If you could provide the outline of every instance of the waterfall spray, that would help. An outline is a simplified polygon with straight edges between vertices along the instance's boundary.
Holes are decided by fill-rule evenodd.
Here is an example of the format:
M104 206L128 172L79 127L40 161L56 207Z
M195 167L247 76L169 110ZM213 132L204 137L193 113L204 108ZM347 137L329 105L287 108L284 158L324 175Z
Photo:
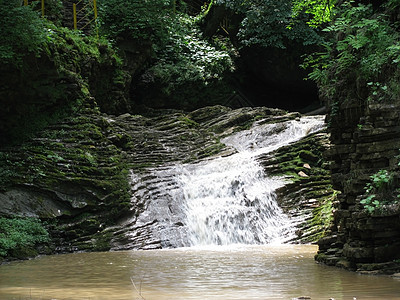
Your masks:
M294 230L298 221L285 215L277 203L275 191L285 184L285 178L268 176L258 161L258 157L264 156L279 148L295 141L322 128L324 124L323 117L305 117L294 120L272 124L264 124L265 120L258 121L250 129L241 131L223 138L221 142L237 151L232 155L211 157L194 163L169 165L154 167L144 174L136 174L132 172L132 203L145 208L137 217L127 220L124 247L138 249L170 248L205 245L258 244L283 243L295 237Z
M283 179L277 177L271 178L264 172L262 167L256 160L257 155L268 153L290 143L298 140L306 135L322 128L323 124L322 117L307 117L300 119L274 124L256 124L252 128L227 137L221 141L237 149L237 153L227 157L220 157L194 164L182 165L175 167L179 188L175 197L180 200L184 207L186 218L184 222L187 227L187 237L190 245L213 245L281 243L293 238L293 221L282 212L275 199L275 190L284 184Z

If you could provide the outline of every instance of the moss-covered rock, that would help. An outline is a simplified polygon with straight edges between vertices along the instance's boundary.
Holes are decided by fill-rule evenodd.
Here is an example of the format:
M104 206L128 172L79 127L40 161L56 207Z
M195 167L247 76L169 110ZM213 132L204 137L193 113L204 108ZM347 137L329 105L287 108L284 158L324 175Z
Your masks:
M327 163L323 155L329 146L329 135L325 129L316 133L309 135L297 142L281 148L269 155L260 157L263 166L268 174L279 176L283 176L288 179L288 183L277 191L278 201L285 212L292 216L297 216L301 219L297 225L296 232L297 236L292 242L307 243L315 243L328 232L332 224L332 217L333 205L336 201L337 192L332 187Z
M138 217L157 198L163 197L163 187L175 185L166 171L172 166L190 162L197 162L215 155L230 155L236 151L220 142L222 138L248 126L253 122L269 123L289 120L299 116L279 110L263 108L244 108L236 110L219 106L200 109L193 112L148 110L147 115L132 115L128 113L117 116L102 114L95 108L87 108L47 127L32 138L18 146L0 149L0 161L3 172L3 189L0 193L0 214L39 217L49 221L48 229L52 241L51 248L53 252L92 251L139 248L150 249L164 247L163 241L149 233L157 227L157 220L143 224L138 221ZM333 191L329 184L321 152L326 146L326 133L320 132L275 152L271 157L259 157L260 161L270 175L281 175L287 171L293 179L279 193L281 203L284 209L292 215L305 214L305 220L299 228L299 242L312 242L325 231L328 225ZM302 170L309 175L305 179L294 172Z
M0 63L0 77L3 87L0 92L0 102L3 108L0 114L0 142L4 144L17 142L44 128L48 123L54 123L76 111L86 107L96 107L92 97L95 96L100 108L113 113L129 109L128 92L130 81L130 77L123 69L121 60L109 45L108 41L95 38L82 36L77 32L61 27L57 27L49 22L45 22L49 34L47 42L43 44L39 55L27 55L20 65L4 62Z

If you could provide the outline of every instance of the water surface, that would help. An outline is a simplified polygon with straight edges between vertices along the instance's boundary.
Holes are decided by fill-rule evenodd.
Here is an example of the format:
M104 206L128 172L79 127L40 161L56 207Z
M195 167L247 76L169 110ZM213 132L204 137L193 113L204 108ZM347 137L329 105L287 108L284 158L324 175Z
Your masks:
M71 300L92 299L117 300L134 299L160 300L169 299L285 299L306 295L316 299L366 299L400 299L400 281L392 278L361 275L335 268L316 264L313 259L317 246L304 245L234 246L199 247L146 251L130 251L95 253L82 253L42 257L37 259L0 266L0 299L67 299Z

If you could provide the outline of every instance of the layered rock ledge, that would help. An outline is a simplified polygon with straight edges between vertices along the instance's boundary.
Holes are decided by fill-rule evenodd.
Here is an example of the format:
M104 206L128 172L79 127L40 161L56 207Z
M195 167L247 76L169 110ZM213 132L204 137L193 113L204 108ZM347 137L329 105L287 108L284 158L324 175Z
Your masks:
M0 200L0 216L28 216L40 218L47 221L52 241L50 246L39 249L45 253L61 253L75 251L93 251L128 249L149 249L179 246L169 244L154 234L163 230L156 216L145 221L141 216L158 199L164 199L163 187L173 188L173 182L164 171L174 164L200 161L215 155L229 155L236 151L220 142L221 138L251 126L255 120L272 123L276 123L298 118L300 114L265 108L243 108L234 110L221 106L201 108L191 113L168 110L150 110L142 115L125 114L118 116L102 114L95 109L89 108L59 123L48 127L36 136L18 147L2 149L0 155L3 172ZM334 194L327 178L327 170L321 154L327 146L327 134L322 131L276 152L269 157L259 157L267 172L292 178L279 192L279 201L287 213L300 216L303 221L298 223L298 238L295 242L313 242L319 237L329 222L330 202ZM181 226L178 219L173 226Z
M333 187L341 191L335 206L334 221L330 234L319 241L319 251L316 257L317 261L332 265L370 274L392 274L400 271L399 261L400 257L400 211L399 204L387 205L370 213L359 203L365 197L365 187L371 180L370 176L381 170L386 170L398 175L399 167L400 132L399 103L369 103L366 107L356 103L343 103L336 114L331 111L331 147L326 154L331 163L332 179ZM399 181L395 174L393 184L394 191Z

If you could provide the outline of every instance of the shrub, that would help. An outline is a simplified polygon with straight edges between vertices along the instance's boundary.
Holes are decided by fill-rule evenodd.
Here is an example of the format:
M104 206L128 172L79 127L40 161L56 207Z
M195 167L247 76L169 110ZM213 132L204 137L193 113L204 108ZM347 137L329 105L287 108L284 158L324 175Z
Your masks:
M304 66L313 68L309 77L318 83L322 94L327 99L331 98L336 94L342 93L341 98L353 98L373 101L392 100L398 98L398 68L400 61L400 35L391 25L386 15L374 12L372 5L366 5L362 4L354 5L353 1L346 1L340 8L333 22L323 30L329 35L321 51L306 58ZM355 84L352 88L343 87L347 85ZM345 89L350 95L342 95Z
M158 81L163 83L163 94L169 96L191 83L199 83L203 88L214 81L221 80L225 72L229 72L233 70L233 61L228 51L219 49L211 43L203 38L201 31L195 23L195 18L182 15L168 25L168 29L170 33L166 46L158 51L158 58L155 64L149 69L145 75L152 81Z
M21 1L17 0L0 1L0 17L2 24L0 27L0 60L4 63L12 63L16 65L20 65L24 56L29 53L32 53L38 55L42 45L46 40L46 32L39 12L34 12L30 6L21 6Z
M130 1L118 0L103 0L99 2L101 28L111 39L120 38L125 38L142 41L151 41L157 44L163 42L168 34L166 26L169 22L169 13L172 12L172 3L168 0L150 0L144 1L134 0Z
M370 177L371 181L366 184L365 189L366 193L366 197L360 201L360 202L367 211L371 213L382 208L383 206L388 204L397 203L397 200L393 193L395 191L394 184L394 173L390 172L386 170L380 170L371 176Z
M18 253L29 253L29 249L33 249L37 245L41 243L45 243L49 241L49 234L38 219L32 218L16 218L10 219L2 217L0 220L0 256L6 257L7 256L19 256Z
M234 0L217 0L216 4L222 4L244 17L239 28L238 37L243 46L258 45L264 47L286 48L293 44L293 42L305 45L310 45L320 43L321 39L316 30L310 27L307 23L310 17L301 11L304 8L300 6L294 8L298 9L294 15L293 10L293 3L289 0L266 0L256 1L252 0L248 1Z

